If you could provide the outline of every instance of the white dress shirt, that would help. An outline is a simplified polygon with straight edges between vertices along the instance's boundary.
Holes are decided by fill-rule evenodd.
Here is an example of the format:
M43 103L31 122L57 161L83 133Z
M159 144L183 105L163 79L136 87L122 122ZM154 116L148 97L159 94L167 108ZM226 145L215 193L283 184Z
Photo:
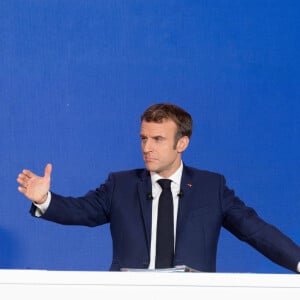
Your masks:
M162 190L161 186L156 182L163 177L161 177L157 173L151 172L152 192L152 221L151 236L150 259L149 269L155 269L156 243L157 221L158 207L159 197ZM174 247L175 249L176 237L176 228L177 220L178 204L179 198L178 194L180 193L180 185L183 167L182 161L181 165L177 171L172 175L168 179L172 180L171 185L171 189L173 197L174 219Z

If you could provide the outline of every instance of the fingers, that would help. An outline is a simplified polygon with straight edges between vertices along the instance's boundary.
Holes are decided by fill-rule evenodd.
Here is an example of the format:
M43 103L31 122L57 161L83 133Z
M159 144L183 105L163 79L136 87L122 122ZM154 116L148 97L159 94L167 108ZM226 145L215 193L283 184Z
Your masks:
M23 173L20 173L17 178L17 182L23 187L26 187L27 183L30 178L29 176L24 173L24 170Z
M52 164L48 163L45 168L44 175L44 176L49 178L51 176L52 168Z
M39 176L29 170L25 169L19 174L17 178L17 182L19 183L18 190L20 192L24 194L27 198L36 203L40 203L44 202L47 197L46 197L50 188L50 177L52 170L52 166L51 164L47 164L44 171L44 176Z
M31 170L24 169L22 172L22 174L26 175L29 179L30 178L34 176L35 174L30 171Z
M18 191L24 194L25 195L26 195L28 183L28 178L25 174L21 173L21 175L20 173L17 179L18 184L19 182Z
M25 169L18 175L17 180L17 181L20 185L18 188L19 191L23 193L25 192L29 184L36 183L38 179L42 179L42 177L40 177L35 174L29 170ZM52 165L49 163L48 163L45 168L44 174L45 180L46 178L49 183L50 181L50 177L52 170Z
M24 194L26 193L26 188L25 188L21 186L19 186L18 189L18 191Z

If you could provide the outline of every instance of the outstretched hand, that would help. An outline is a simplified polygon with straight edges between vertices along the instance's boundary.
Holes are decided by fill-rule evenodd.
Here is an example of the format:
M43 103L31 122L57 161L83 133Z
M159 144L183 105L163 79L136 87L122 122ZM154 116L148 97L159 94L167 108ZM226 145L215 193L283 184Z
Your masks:
M48 192L50 189L50 185L52 168L52 164L47 164L45 168L44 175L42 177L35 174L29 170L24 169L17 177L17 182L20 184L18 188L19 192L23 193L24 195L32 201L38 204L41 204L46 201Z

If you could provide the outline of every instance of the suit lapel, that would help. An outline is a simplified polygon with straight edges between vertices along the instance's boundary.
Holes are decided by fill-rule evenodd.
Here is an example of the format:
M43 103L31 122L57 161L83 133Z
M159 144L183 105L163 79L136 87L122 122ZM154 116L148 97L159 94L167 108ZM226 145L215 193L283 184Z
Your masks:
M180 235L180 233L188 213L189 212L190 200L191 199L190 194L192 192L194 183L188 167L184 166L182 175L181 184L181 191L183 192L183 196L179 198L178 211L177 220L176 235L178 239Z
M141 179L138 183L138 187L139 199L141 207L142 216L144 223L145 233L146 235L147 245L150 252L151 236L151 230L152 208L152 187L150 174L145 169L141 175Z

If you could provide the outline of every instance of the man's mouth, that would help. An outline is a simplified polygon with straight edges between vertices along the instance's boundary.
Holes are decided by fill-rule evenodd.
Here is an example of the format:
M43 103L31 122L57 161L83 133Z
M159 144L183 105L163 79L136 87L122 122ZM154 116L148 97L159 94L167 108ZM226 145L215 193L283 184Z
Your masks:
M144 161L147 162L152 162L156 161L156 159L152 157L150 157L144 156Z

